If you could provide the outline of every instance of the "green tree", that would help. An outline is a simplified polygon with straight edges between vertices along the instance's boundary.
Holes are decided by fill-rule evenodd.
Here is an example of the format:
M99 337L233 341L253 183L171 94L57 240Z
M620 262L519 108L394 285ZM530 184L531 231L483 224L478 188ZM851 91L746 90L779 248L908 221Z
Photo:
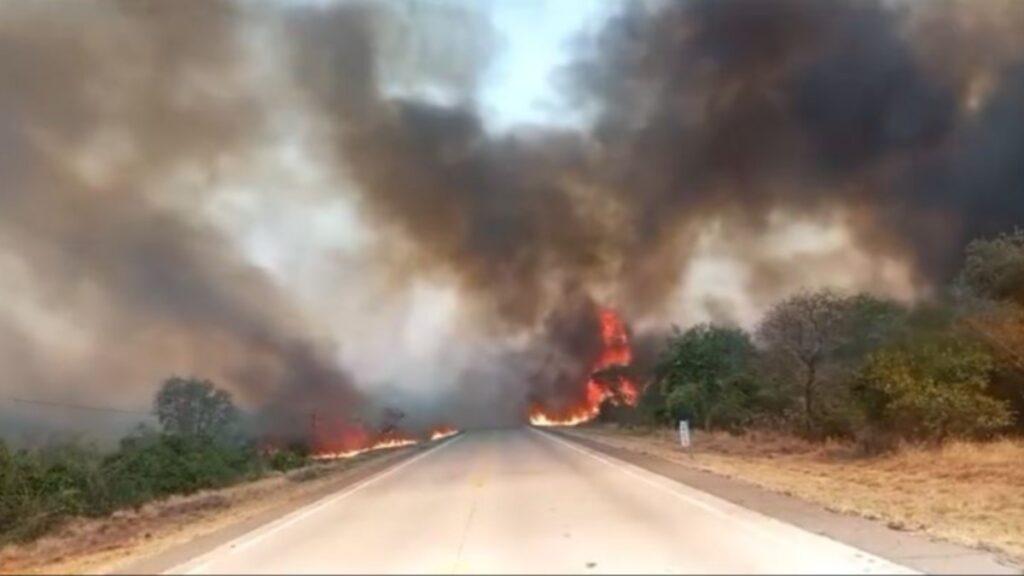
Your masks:
M822 406L823 387L834 381L837 353L847 344L846 332L850 302L834 292L826 290L815 292L803 292L780 302L771 308L758 327L757 334L776 376L785 383L794 385L805 433L815 436L822 422Z
M989 434L1009 424L1012 416L1006 404L986 394L993 363L990 355L979 345L949 336L943 341L928 341L883 350L873 354L861 372L859 390L871 423L875 426L903 438L919 440L942 441L952 436L973 437Z
M850 372L855 372L870 354L896 339L905 337L909 320L912 313L907 307L895 301L862 293L846 298L842 310L842 318L834 359L847 365Z
M997 361L992 388L993 395L1011 402L1018 414L1017 427L1024 431L1024 231L1018 231L991 239L977 239L966 248L965 263L956 283L960 321L985 343Z
M154 400L154 410L164 432L168 434L213 437L222 437L232 431L238 425L239 413L227 391L218 389L208 380L193 378L172 377L165 381Z
M749 372L749 366L755 350L750 337L740 329L701 324L671 338L655 369L656 380L664 395L668 412L674 417L692 419L706 429L718 426L732 427L744 423L749 419L756 395Z
M958 285L970 291L976 296L992 300L1013 302L1018 305L1024 305L1024 230L1017 230L1010 234L1005 234L992 239L977 239L970 243L966 249L964 266L958 279Z

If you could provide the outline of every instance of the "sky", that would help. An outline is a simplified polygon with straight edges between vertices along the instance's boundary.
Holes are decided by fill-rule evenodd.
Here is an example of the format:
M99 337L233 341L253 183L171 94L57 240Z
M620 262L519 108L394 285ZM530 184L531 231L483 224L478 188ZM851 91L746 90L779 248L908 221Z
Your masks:
M490 68L485 75L479 96L491 129L504 130L519 124L570 124L579 120L561 101L557 88L557 75L560 67L568 61L572 44L579 35L591 32L613 11L618 3L611 0L486 0L486 5L501 43Z

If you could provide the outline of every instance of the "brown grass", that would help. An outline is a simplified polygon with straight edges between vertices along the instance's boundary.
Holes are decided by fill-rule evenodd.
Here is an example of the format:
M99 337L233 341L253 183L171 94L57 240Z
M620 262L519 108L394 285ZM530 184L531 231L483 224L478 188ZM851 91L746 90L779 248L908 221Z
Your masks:
M44 574L103 573L136 559L156 554L199 536L211 533L284 504L301 502L338 479L338 473L392 451L368 453L349 460L340 460L285 474L279 474L252 482L228 488L169 498L148 504L136 510L118 511L108 518L92 519L80 518L69 521L50 534L28 544L0 547L0 574Z
M682 453L673 430L642 431L621 429L613 426L593 426L570 431L627 449L654 454L718 474L741 479L773 491L788 494L826 506L830 510L881 520L896 529L918 530L949 541L1006 554L1018 561L1024 560L1024 441L1004 440L986 443L954 442L939 448L906 446L893 453L874 457L858 457L851 446L840 444L817 444L786 436L760 432L737 436L719 433L695 433L693 455Z

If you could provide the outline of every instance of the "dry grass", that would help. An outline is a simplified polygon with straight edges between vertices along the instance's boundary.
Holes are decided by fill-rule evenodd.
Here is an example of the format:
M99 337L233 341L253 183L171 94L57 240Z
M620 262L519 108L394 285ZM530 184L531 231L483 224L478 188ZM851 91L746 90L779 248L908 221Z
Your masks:
M768 489L822 504L831 510L882 520L892 528L922 531L949 541L1006 554L1018 561L1024 560L1024 441L1004 440L988 443L951 443L941 448L905 447L893 453L874 457L857 457L852 447L839 444L815 444L777 434L753 433L742 436L696 433L692 457L680 451L674 431L661 430L649 432L624 430L611 426L593 426L570 431L627 449L655 454L715 473L748 481Z
M353 459L331 462L285 475L281 474L229 488L170 498L148 504L137 509L120 511L107 518L96 519L74 518L52 533L28 544L8 546L0 549L0 574L46 574L103 573L138 558L156 554L201 535L208 534L281 505L300 502L337 480L337 474L362 462L381 457L390 451L365 454Z

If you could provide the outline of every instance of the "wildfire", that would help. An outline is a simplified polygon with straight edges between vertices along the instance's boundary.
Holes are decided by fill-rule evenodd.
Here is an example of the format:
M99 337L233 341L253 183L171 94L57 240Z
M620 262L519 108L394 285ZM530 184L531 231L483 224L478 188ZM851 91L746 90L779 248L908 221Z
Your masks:
M419 444L422 440L435 441L450 437L459 433L458 428L445 424L436 426L427 434L419 438L408 435L393 427L381 432L371 434L363 424L348 424L330 427L324 425L319 418L314 418L312 427L313 459L328 460L350 458L372 451L396 448Z
M311 423L311 441L315 459L331 459L350 458L370 451L393 448L417 444L418 440L393 428L378 432L372 432L362 423L351 423L323 422L318 414L314 414Z
M448 425L441 425L432 429L429 436L430 441L440 440L457 434L460 430Z
M535 426L545 427L560 426L573 426L584 423L596 417L599 411L599 406L595 406L593 410L589 410L585 413L568 416L559 416L551 419L540 407L536 407L531 413L530 419L530 423Z
M396 448L418 444L420 442L413 438L397 432L392 432L381 435L374 441L364 446L341 451L318 451L312 458L323 460L350 458L365 453L376 450Z
M585 396L579 405L573 407L569 410L555 413L536 403L530 409L530 424L537 426L573 426L591 420L599 415L601 405L607 400L614 404L623 404L629 406L635 406L639 398L638 388L629 377L621 373L607 374L611 369L624 367L632 364L632 352L624 324L612 309L602 308L599 312L602 346L601 352L592 367L590 377L586 384Z
M391 430L380 435L373 445L373 449L392 448L417 444L419 440L396 430Z

